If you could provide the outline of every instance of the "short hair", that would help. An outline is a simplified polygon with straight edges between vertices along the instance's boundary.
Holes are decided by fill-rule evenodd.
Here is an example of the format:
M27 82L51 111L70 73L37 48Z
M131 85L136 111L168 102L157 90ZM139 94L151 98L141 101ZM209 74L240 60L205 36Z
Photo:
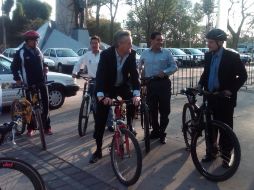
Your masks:
M119 43L123 38L127 36L131 36L131 32L128 30L119 30L121 31L117 31L114 35L113 42L113 46L117 48L119 45Z
M90 38L90 42L91 44L92 40L97 40L100 44L101 40L100 37L96 35L95 35Z
M161 35L163 35L159 32L152 32L150 38L152 40L153 40L157 37L155 36Z

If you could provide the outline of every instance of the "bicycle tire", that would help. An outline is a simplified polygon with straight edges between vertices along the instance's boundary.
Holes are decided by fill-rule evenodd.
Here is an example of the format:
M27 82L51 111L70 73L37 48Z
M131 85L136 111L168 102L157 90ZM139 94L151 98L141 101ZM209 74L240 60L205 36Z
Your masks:
M46 190L46 188L43 180L39 173L29 164L21 160L12 158L0 158L0 169L6 168L18 171L25 175L31 182L33 185L35 190Z
M85 96L82 100L82 101L79 113L78 131L80 137L84 136L85 134L86 136L87 125L88 127L89 113L88 114L89 98L90 100L89 96ZM85 112L84 114L84 110L85 108ZM83 120L84 118L84 122Z
M190 150L191 142L192 133L191 126L195 117L195 113L193 108L191 104L190 103L186 103L186 105L185 103L183 107L182 118L182 131L184 139L185 144L186 146L186 150ZM187 116L188 111L189 109L190 118L186 118Z
M38 130L39 128L40 137L42 148L43 150L47 150L46 142L45 139L44 128L41 116L40 109L36 108L34 112L35 112L34 117L35 115L35 121L37 128Z
M22 106L19 100L14 100L12 103L10 112L11 116L11 120L15 120L16 119L14 115L15 111L16 113L15 108ZM16 135L21 135L25 132L26 128L26 123L23 117L24 116L20 116L22 117L22 125L16 127Z
M201 131L196 131L193 136L191 146L191 156L194 164L199 173L209 180L218 182L220 181L224 181L228 179L234 175L238 168L240 163L241 157L241 151L239 142L236 135L230 127L224 123L220 122L221 121L212 120L208 125L214 129L218 128L220 134L222 130L223 132L229 136L226 138L230 138L230 142L232 143L233 151L231 152L231 156L227 159L229 159L230 166L225 173L219 174L215 174L208 171L211 168L216 172L222 171L227 169L221 169L222 167L221 166L222 162L220 162L220 157L223 159L225 159L225 155L224 158L223 158L223 154L220 155L216 157L213 161L208 163L209 164L214 164L212 167L208 168L207 163L202 163L198 156L199 148L197 148L197 146L201 146L200 142L204 141L205 140L198 141L198 139L203 137L206 135L202 135L202 132L206 132L205 131L204 127ZM217 168L213 166L216 165L217 161L218 165L219 163L221 168ZM217 151L221 151L219 147ZM202 151L200 152L204 152L206 151Z
M111 150L110 154L111 158L111 162L113 169L114 172L119 181L126 186L129 186L135 184L139 178L141 174L142 166L142 156L140 147L137 140L133 134L127 129L125 128L121 128L123 129L120 129L122 136L123 134L125 139L123 143L123 141L121 141L121 145L120 145L124 154L124 143L126 144L126 138L127 136L128 140L127 142L131 141L135 152L136 152L135 166L133 167L129 164L126 165L130 168L126 169L125 167L124 171L127 174L128 171L132 171L135 170L133 175L128 179L122 175L125 175L119 171L119 169L120 165L117 162L117 157L122 157L119 159L124 160L124 156L121 156L117 155L117 151L116 149L117 143L117 139L115 135L114 135L111 146ZM131 157L128 155L129 158L134 158L132 157L134 156Z
M150 130L149 122L150 124L149 119L149 114L148 109L147 111L145 107L144 114L144 120L143 118L144 122L144 135L145 147L146 153L149 153L150 151L150 131L149 128Z

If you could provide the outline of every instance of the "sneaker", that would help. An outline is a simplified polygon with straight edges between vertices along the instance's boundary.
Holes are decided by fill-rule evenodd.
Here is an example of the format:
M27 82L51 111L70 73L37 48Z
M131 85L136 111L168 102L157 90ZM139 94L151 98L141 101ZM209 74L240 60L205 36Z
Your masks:
M89 161L89 163L93 164L94 163L95 163L100 159L102 158L102 152L97 150L92 154L92 155Z
M114 132L114 127L112 126L108 126L108 130L111 132Z
M47 128L49 129L45 129L44 132L46 135L52 135L53 134L51 130L51 128Z
M28 129L27 134L27 136L31 137L32 135L33 137L34 131L33 129L32 129Z

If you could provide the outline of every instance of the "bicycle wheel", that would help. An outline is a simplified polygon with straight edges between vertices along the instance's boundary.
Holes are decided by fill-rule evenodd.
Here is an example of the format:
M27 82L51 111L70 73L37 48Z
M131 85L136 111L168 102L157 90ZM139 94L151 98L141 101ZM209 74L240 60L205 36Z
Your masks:
M9 158L0 158L0 184L1 190L45 190L46 188L43 180L39 173L30 165L23 161L17 159Z
M144 135L145 147L146 153L150 152L150 133L149 128L150 130L149 121L149 113L147 109L145 108L143 115L144 113L144 120L143 118L144 126Z
M212 129L212 133L208 134L205 129L203 129L194 133L191 145L191 153L192 159L194 164L197 169L203 176L212 181L222 181L226 180L232 176L237 170L240 163L241 155L240 145L238 140L235 134L231 128L227 125L221 122L213 120L209 124L209 128ZM202 159L209 149L213 159L209 162L202 161ZM213 140L209 142L209 137ZM226 140L227 146L225 146L225 138ZM224 141L224 143L221 142Z
M16 128L16 135L20 135L23 134L26 128L26 122L23 116L21 115L16 115L16 113L21 112L22 112L23 108L23 106L20 102L19 100L15 100L12 102L11 109L11 118L13 121L17 118L15 117L21 117L22 119L21 125L20 123Z
M36 108L35 111L34 116L35 116L34 120L36 125L36 128L39 129L40 137L41 142L43 150L46 150L47 148L45 138L44 132L44 128L41 116L41 113L39 108Z
M114 172L121 183L127 186L135 184L139 178L141 174L142 166L142 157L141 150L139 146L138 142L134 135L127 129L123 128L124 129L120 129L120 133L119 137L116 137L116 135L114 135L111 146L111 150L110 154L111 158L111 162L113 169Z
M87 127L88 125L89 115L90 97L88 96L84 96L83 100L82 101L79 114L78 131L80 137L84 136L86 133Z
M183 108L182 117L182 129L185 145L186 143L186 149L189 150L190 150L191 141L192 135L192 126L195 116L194 110L191 104L187 103L186 103Z

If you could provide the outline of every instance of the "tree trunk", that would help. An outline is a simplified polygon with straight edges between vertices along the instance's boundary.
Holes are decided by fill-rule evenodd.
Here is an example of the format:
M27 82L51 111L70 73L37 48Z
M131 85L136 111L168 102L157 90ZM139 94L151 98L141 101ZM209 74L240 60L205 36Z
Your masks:
M96 33L98 36L99 32L99 28L100 22L99 24L100 14L100 10L101 6L99 1L98 0L96 7Z

